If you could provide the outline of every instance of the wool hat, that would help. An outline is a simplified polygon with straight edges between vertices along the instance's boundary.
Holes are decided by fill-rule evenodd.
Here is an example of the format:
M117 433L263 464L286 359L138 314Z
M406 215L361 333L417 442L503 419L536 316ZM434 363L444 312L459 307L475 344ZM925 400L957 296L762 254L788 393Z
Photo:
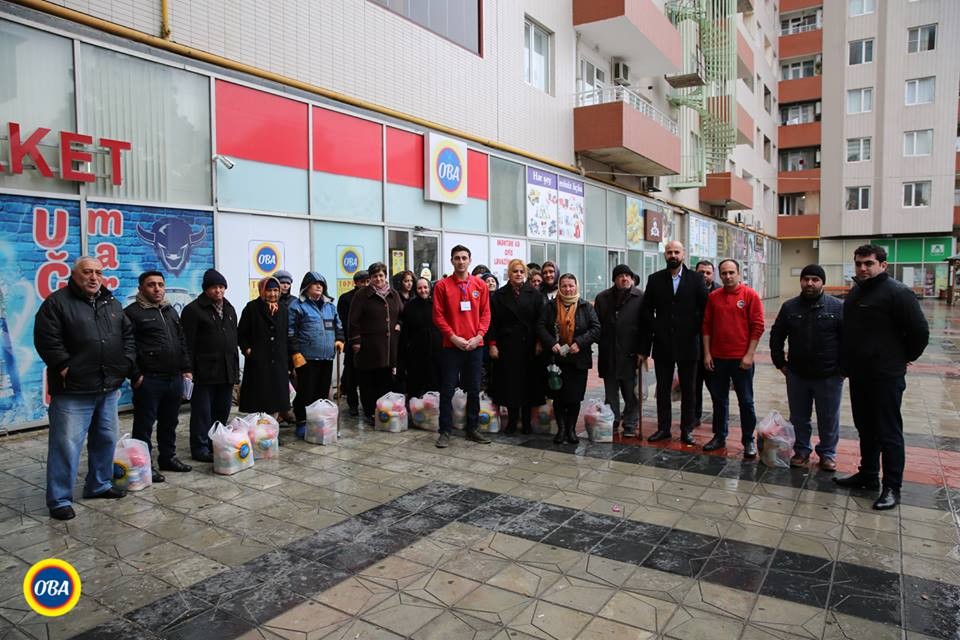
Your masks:
M800 277L813 276L818 277L824 283L826 283L826 277L824 269L819 264L811 264L804 267L801 272Z
M288 271L282 270L278 270L273 276L279 283L290 284L292 285L293 281L293 277Z
M227 288L227 282L224 276L218 271L212 268L205 271L202 282L202 289L205 291L212 286L221 285L225 288Z
M612 279L615 280L619 275L626 274L631 275L629 276L634 277L634 274L629 266L625 264L618 264L613 270L612 275Z
M354 283L359 283L365 280L369 280L370 278L369 272L366 270L359 270L354 274L353 279Z

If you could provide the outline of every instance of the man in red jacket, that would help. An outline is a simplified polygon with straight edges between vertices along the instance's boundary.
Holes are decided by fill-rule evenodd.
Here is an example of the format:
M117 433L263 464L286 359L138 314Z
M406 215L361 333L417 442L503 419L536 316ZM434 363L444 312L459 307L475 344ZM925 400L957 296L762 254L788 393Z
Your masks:
M483 338L490 325L489 288L480 278L470 275L471 251L466 247L458 244L450 251L454 273L436 282L433 294L433 320L442 337L442 347L440 355L440 394L439 433L436 443L437 448L447 448L452 430L452 399L458 382L467 395L465 432L467 439L487 445L491 441L477 431L478 422Z
M728 259L719 263L719 274L723 287L714 291L709 295L703 322L704 367L712 373L711 385L714 404L713 419L714 438L703 447L704 451L723 449L728 431L729 386L732 380L739 404L744 458L753 458L758 454L754 437L756 418L753 396L754 355L764 327L762 302L755 290L741 283L740 265L736 260Z

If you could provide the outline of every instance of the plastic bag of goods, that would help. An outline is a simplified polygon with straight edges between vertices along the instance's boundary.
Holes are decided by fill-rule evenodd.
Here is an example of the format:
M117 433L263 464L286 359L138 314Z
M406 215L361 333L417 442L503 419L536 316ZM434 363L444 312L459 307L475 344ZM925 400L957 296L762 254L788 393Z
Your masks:
M279 454L279 424L271 415L264 413L254 413L242 418L247 426L255 460L264 460L277 458Z
M424 430L436 432L439 428L439 392L427 392L420 398L414 397L409 400L410 413L412 422L416 427Z
M388 392L378 399L376 404L375 427L376 430L396 433L407 430L407 413L405 405L405 399L403 395L398 393Z
M224 475L232 475L250 467L254 466L254 458L248 430L247 424L239 418L236 418L226 425L216 421L208 432L213 448L213 473Z
M532 408L531 425L533 434L551 434L553 431L555 417L552 399L547 399L546 404Z
M128 434L124 434L118 441L115 447L112 484L117 490L139 491L152 485L151 457L148 446L145 442L133 438Z
M466 392L461 389L457 388L452 399L452 413L453 429L464 430L466 423L466 412L467 396Z
M488 397L486 393L481 393L479 402L478 425L478 431L486 433L498 433L500 430L500 415L498 406Z
M337 443L338 431L338 416L339 412L337 404L327 399L320 399L306 407L306 428L304 438L306 442L313 444L329 445Z
M762 448L760 456L762 463L770 467L779 467L788 468L795 441L795 433L793 425L788 421L777 411L771 411L757 426L756 431L762 440Z
M591 441L601 443L612 442L613 438L613 433L614 415L611 407L597 400L586 401L582 411L584 419L584 424Z

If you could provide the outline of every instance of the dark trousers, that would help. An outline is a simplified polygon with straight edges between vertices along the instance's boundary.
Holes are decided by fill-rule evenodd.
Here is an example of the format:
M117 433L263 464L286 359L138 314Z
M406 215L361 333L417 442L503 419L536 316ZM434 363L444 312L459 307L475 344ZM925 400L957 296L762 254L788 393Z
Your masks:
M478 423L480 382L483 362L483 350L478 348L471 351L464 351L454 348L442 348L440 352L440 388L439 433L451 434L453 426L452 399L457 385L467 394L466 415L466 431L476 431Z
M739 359L715 359L712 380L714 408L713 415L713 432L716 437L725 440L728 433L729 407L729 387L732 381L737 398L740 412L742 440L744 444L753 440L756 423L753 395L753 387L754 365L747 370L741 369Z
M173 376L161 377L145 374L141 385L133 391L134 412L132 434L134 438L144 441L152 452L152 434L155 423L157 428L158 461L165 462L176 456L176 430L183 388L183 377L177 374Z
M306 421L306 407L320 399L327 399L329 395L333 364L333 360L308 360L304 365L296 369L297 380L296 387L296 393L293 404L295 419L298 424Z
M790 412L789 420L795 428L796 438L794 449L795 454L805 456L810 454L812 433L811 416L815 404L819 439L816 450L819 458L835 459L839 435L839 417L843 383L843 379L839 374L825 378L807 378L794 373L785 367L788 400Z
M375 412L377 400L385 394L391 391L393 383L393 377L390 368L376 368L374 369L354 369L359 379L359 392L364 416L372 418Z
M228 383L220 384L195 384L191 399L190 436L190 443L191 455L195 457L202 454L211 453L212 450L208 432L214 422L226 423L231 409L233 385Z
M349 409L355 409L359 408L358 381L357 371L354 365L352 355L348 354L345 359L340 381L339 395L346 398Z
M703 415L703 391L705 387L710 395L712 401L713 397L711 382L712 373L706 369L701 358L697 363L695 387L695 399L694 414L695 424L701 422Z
M688 433L694 429L695 420L696 360L675 361L662 357L654 359L656 379L656 391L658 430L670 432L672 423L672 402L671 395L674 369L676 369L681 393L681 408L680 423L681 433Z
M619 378L614 375L610 375L604 378L604 385L605 403L611 407L616 422L622 422L625 431L632 431L638 428L640 421L640 406L637 394L637 376L635 370L629 378ZM624 405L621 412L620 401L621 394L624 399Z
M875 477L882 471L883 486L899 490L902 484L905 455L901 409L902 396L905 389L905 381L903 376L887 378L850 378L849 383L852 414L859 436L861 458L860 472Z
M508 415L508 426L516 427L519 418L520 423L524 428L531 427L531 422L532 406L528 405L524 405L520 407L507 407Z

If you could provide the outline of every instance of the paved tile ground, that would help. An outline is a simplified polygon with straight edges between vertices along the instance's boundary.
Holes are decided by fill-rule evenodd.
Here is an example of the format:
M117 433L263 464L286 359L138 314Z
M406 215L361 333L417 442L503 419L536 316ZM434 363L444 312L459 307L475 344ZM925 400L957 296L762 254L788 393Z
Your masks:
M47 519L43 496L46 439L42 432L0 437L0 638L419 638L578 638L909 639L960 637L960 412L960 313L933 303L923 303L934 330L930 349L911 371L904 406L909 461L901 508L887 513L871 511L871 494L836 491L828 475L816 470L779 470L741 461L735 449L721 457L675 443L654 447L633 439L605 445L554 446L548 436L504 437L485 447L457 439L447 451L436 450L432 434L416 431L394 434L370 432L345 419L340 443L326 448L292 441L281 449L281 458L229 477L214 476L208 464L116 502L77 500L77 519L63 524ZM83 595L76 609L61 619L45 619L30 612L21 595L21 580L31 562L54 555L72 562L83 579ZM786 409L783 382L762 349L756 380L758 414ZM856 468L856 440L846 399L840 471ZM644 403L644 434L654 430L653 401ZM695 434L701 443L710 437L706 425Z

